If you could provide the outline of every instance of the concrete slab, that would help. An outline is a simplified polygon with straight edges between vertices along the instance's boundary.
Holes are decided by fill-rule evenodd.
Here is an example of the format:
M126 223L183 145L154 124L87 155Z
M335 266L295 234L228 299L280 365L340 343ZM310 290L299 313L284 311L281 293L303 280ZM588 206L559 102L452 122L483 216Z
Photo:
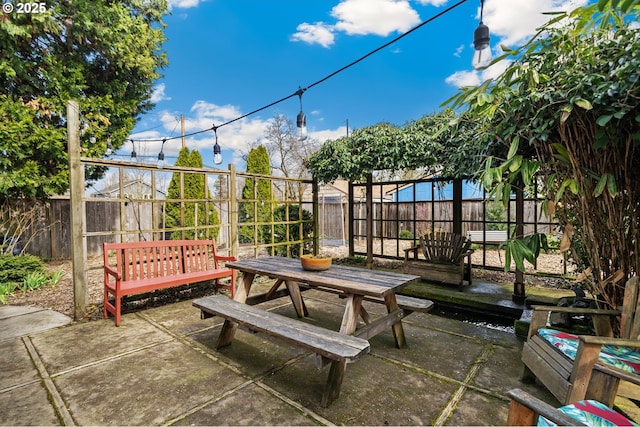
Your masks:
M71 318L60 313L52 310L22 306L16 306L0 305L0 341L11 338L23 336L66 325L73 321Z
M524 388L554 405L556 400L537 384L527 386L519 382L521 341L512 334L427 314L414 314L403 321L408 344L407 348L397 350L390 330L371 339L371 353L348 365L340 397L327 408L320 407L320 399L329 369L316 370L313 356L276 339L240 329L231 345L218 351L215 346L221 323L219 318L200 319L198 310L187 301L125 314L120 327L115 327L112 319L83 322L0 341L0 361L4 369L0 381L0 424L21 425L99 425L468 425L505 424L508 401L504 392L513 387ZM335 295L310 291L304 295L310 315L307 321L338 329L345 303ZM296 316L288 299L283 298L262 306L286 315ZM382 305L369 304L366 309L373 314L386 311Z

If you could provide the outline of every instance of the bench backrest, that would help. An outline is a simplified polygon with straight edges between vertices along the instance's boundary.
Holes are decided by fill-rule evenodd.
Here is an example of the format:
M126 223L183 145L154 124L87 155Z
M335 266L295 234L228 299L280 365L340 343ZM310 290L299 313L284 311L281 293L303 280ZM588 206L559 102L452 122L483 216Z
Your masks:
M161 241L152 241L117 243L103 243L104 265L108 265L120 272L123 281L166 276L192 272L206 271L218 268L216 246L214 240L165 240ZM108 255L114 254L113 259Z
M436 262L446 262L459 263L471 248L471 241L464 236L455 233L445 232L426 233L425 235L419 237L420 246L427 261Z

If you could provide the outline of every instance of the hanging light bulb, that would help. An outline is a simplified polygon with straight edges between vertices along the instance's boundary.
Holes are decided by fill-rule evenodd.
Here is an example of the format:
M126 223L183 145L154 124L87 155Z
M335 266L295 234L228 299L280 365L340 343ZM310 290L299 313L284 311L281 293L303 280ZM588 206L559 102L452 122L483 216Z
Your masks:
M302 109L302 94L304 93L304 89L299 88L296 93L299 97L300 105L300 111L297 116L296 124L298 129L299 137L301 141L306 139L307 137L306 117Z
M131 161L136 162L137 162L137 154L135 150L135 146L134 141L135 140L131 139L132 147L131 157Z
M218 145L217 128L214 124L213 129L215 137L215 142L213 147L214 159L214 163L217 165L221 164L223 160L221 152L221 148L219 144Z
M163 151L164 144L166 143L166 139L167 138L163 139L160 152L158 154L157 168L162 168L166 165L164 152Z
M489 42L490 42L489 28L483 22L483 12L484 0L481 0L480 22L474 33L474 53L472 63L473 68L477 70L482 70L487 68L490 64L492 60L492 56Z
M111 156L113 153L113 151L111 143L111 135L109 132L107 135L107 144L105 154L107 156Z

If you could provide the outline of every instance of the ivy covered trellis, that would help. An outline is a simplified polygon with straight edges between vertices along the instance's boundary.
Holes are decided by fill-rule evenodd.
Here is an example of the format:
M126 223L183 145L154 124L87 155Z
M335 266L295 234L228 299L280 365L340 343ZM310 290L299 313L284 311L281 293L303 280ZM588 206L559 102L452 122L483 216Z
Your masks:
M584 270L583 280L593 292L613 306L621 305L624 280L640 272L640 32L637 27L640 6L635 0L617 1L602 0L597 4L557 15L528 43L519 49L503 48L505 54L495 61L512 61L503 74L476 87L464 88L446 104L450 109L399 127L381 124L355 131L351 137L330 141L307 162L315 178L324 183L340 178L358 181L377 170L423 169L426 173L437 172L452 178L473 174L492 190L490 196L506 201L514 190L523 191L536 180L546 188L548 212L556 215L565 228L563 247ZM532 262L546 242L542 235L517 235L508 243L507 251L520 270L525 259Z

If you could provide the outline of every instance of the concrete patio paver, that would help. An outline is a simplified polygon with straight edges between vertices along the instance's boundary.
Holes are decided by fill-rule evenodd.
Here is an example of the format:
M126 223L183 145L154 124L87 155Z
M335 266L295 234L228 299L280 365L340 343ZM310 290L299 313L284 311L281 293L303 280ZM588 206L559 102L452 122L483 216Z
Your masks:
M340 397L326 409L319 404L328 369L316 370L312 355L263 335L240 330L232 345L219 351L214 348L221 321L216 318L202 320L190 300L124 315L121 326L116 328L112 319L78 323L0 341L0 358L7 370L0 380L0 424L5 425L63 425L333 425L500 425L505 423L509 404L504 392L510 388L520 387L555 405L555 400L542 386L521 384L519 380L521 340L512 334L427 314L414 314L404 321L409 348L396 349L391 331L386 331L371 340L371 353L348 365ZM339 325L344 302L335 295L309 290L305 295L311 322ZM268 304L269 309L294 315L288 299L282 299ZM384 306L369 304L368 311L384 310Z

